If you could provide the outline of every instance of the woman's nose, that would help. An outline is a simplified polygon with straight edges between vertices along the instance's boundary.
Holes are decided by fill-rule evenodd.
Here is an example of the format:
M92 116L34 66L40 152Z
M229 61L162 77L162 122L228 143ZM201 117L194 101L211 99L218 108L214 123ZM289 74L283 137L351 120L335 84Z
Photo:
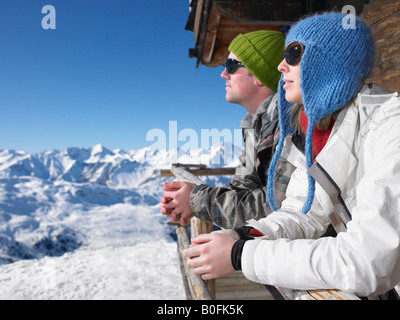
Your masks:
M286 61L286 59L283 59L281 63L278 66L278 71L282 73L286 73L289 69L289 67Z

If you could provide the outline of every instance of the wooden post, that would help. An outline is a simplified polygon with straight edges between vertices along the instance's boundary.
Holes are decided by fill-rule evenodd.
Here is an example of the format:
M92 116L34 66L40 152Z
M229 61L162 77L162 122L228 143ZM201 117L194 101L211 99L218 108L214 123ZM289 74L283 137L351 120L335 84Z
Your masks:
M184 268L192 298L194 300L211 300L212 298L209 293L208 289L203 281L199 275L193 273L193 270L190 268L188 268L186 263L187 259L183 254L183 249L189 248L190 242L188 235L187 228L182 226L177 226L176 229L178 240L178 248L180 255L180 259L182 259L182 264Z
M179 165L172 165L171 170L172 172L178 180L190 182L196 184L205 184L202 180L196 176L185 170L185 166ZM193 238L201 234L208 233L212 232L213 228L213 224L210 222L204 221L195 217L191 218L191 237ZM215 280L210 280L204 281L208 289L209 296L213 299L215 299ZM203 280L199 277L201 282Z
M191 220L191 237L193 238L201 234L209 233L213 231L213 227L212 223L204 221L195 217L194 216ZM213 279L211 280L206 280L205 283L208 289L208 291L212 299L215 299L215 280Z

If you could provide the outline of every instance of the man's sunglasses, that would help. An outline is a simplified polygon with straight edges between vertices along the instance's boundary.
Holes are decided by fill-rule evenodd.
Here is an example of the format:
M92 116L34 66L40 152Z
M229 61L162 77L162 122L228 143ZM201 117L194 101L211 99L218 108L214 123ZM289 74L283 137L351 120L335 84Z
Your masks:
M236 72L239 67L245 67L240 61L230 58L228 60L227 58L225 65L225 69L228 74L232 74Z
M294 66L298 64L301 60L305 49L305 47L302 43L298 42L291 42L286 48L284 52L284 58L289 65Z

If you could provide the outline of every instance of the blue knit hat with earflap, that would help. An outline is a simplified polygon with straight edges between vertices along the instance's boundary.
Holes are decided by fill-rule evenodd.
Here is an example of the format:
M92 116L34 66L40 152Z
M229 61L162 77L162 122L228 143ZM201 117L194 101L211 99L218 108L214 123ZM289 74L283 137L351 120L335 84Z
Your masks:
M347 19L346 14L336 13L324 13L305 18L292 27L286 38L285 45L294 41L301 42L305 47L300 66L300 84L304 109L308 119L308 126L306 134L305 151L307 170L313 165L312 152L312 137L315 126L319 120L345 106L358 92L362 83L369 75L373 67L374 53L374 44L370 30L360 19L355 17L355 28L349 28L341 23ZM278 107L280 131L279 142L269 168L267 193L269 205L272 210L276 210L277 206L273 194L273 187L275 167L283 149L285 137L294 131L290 125L290 111L292 104L285 99L285 92L282 74L278 87ZM314 179L308 173L308 196L303 208L303 213L307 213L310 209L314 197L315 185Z

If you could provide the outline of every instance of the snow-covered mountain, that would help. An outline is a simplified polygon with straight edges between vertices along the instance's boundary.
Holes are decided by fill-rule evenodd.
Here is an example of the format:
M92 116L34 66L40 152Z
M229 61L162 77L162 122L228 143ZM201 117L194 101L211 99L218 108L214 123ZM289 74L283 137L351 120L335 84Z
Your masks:
M131 239L133 234L139 239L153 238L170 231L165 223L165 218L160 214L148 213L148 208L157 207L162 193L161 185L164 180L159 178L159 169L170 167L171 162L192 163L202 163L212 167L221 157L222 149L221 145L214 146L207 152L200 150L194 150L188 154L184 153L177 155L165 150L154 150L150 147L137 150L110 150L100 145L89 148L71 148L61 151L51 151L35 154L29 154L21 151L5 150L0 151L0 264L5 264L19 260L41 258L45 256L59 256L67 252L73 251L100 237L102 241L108 237L111 241L117 232L119 239L126 237ZM215 177L206 179L207 184L226 184L230 177ZM238 155L236 153L232 163L223 163L218 165L234 166ZM151 212L158 211L152 208Z

